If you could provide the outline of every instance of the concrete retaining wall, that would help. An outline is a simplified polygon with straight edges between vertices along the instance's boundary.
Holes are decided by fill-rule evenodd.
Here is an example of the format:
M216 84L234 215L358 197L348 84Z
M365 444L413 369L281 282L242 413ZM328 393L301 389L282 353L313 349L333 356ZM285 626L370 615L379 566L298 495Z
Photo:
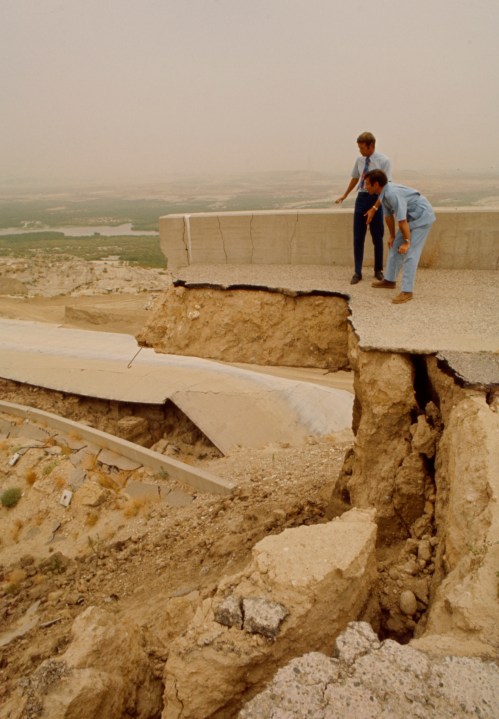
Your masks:
M168 215L160 218L160 236L161 248L171 270L193 264L299 264L352 266L352 210L319 210L204 213L186 215ZM499 268L499 210L436 209L437 220L427 240L420 266L442 269L471 269L490 270ZM367 236L365 264L369 266L373 264L372 242Z
M131 442L88 426L39 409L0 400L0 409L8 414L21 417L63 433L75 436L91 444L118 454L151 469L159 474L163 474L200 491L226 495L231 493L237 484L212 474L199 467L194 467Z

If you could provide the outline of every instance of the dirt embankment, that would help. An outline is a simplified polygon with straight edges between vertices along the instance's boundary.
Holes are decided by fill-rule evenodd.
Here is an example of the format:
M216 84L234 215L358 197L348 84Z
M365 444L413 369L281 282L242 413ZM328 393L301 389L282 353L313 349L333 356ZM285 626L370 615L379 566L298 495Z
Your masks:
M274 641L258 637L248 640L255 651L255 665L235 688L229 661L222 705L212 694L210 708L195 715L169 682L168 661L174 659L189 696L189 645L185 637L192 637L197 651L225 663L233 627L213 630L209 617L214 598L225 588L254 581L243 574L257 542L287 529L322 524L355 508L375 508L377 521L376 575L366 571L371 600L356 612L356 619L367 619L380 636L415 642L424 651L484 657L498 656L496 555L499 538L496 504L498 495L497 400L493 394L460 387L439 369L434 358L361 351L353 334L342 339L343 353L355 375L354 443L351 436L312 437L304 447L271 446L251 451L242 447L225 457L184 450L177 438L189 430L178 416L169 441L178 457L238 482L238 488L227 498L203 495L139 469L125 471L101 462L90 451L83 468L88 489L68 508L58 503L62 492L75 477L76 438L47 437L36 442L19 432L0 443L1 489L17 485L24 494L15 506L1 508L5 530L1 548L3 639L7 648L0 666L2 689L0 704L12 719L35 717L54 700L60 701L63 673L95 667L100 661L75 658L75 618L88 622L80 633L80 644L86 635L102 642L106 631L102 615L84 613L92 606L112 615L112 634L121 642L118 626L130 627L137 673L129 677L116 656L116 673L125 672L116 686L96 690L105 675L96 673L91 701L107 701L113 690L131 715L144 717L232 717L248 693L264 686L258 667ZM137 501L125 491L129 482L166 484L177 502ZM4 382L1 392L11 400L26 396L26 391ZM63 414L66 397L60 396L45 401ZM78 418L96 423L98 412L93 404L91 413ZM12 464L12 457L29 444L35 444ZM118 413L110 411L105 421L119 420ZM205 314L210 315L209 297L205 296ZM210 313L216 324L218 317L215 306ZM199 676L195 699L199 708ZM197 635L197 626L211 631ZM235 698L226 700L229 686ZM90 322L81 315L74 321Z

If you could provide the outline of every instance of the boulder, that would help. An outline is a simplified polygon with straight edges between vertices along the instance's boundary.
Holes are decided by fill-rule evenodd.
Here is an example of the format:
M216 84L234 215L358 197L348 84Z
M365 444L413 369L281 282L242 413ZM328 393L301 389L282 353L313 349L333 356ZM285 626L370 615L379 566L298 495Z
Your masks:
M142 719L152 719L161 715L161 683L154 677L149 659L143 647L141 631L136 625L122 620L96 607L89 607L75 621L72 628L72 641L67 650L60 658L45 660L33 674L20 680L16 694L11 703L9 716L16 719L28 716L43 716L52 719L87 719L91 717L104 717L108 719L120 719L124 716L133 716Z
M239 574L222 580L214 597L203 601L186 632L172 643L165 669L165 687L163 719L203 719L221 710L228 712L235 711L245 693L255 691L280 666L294 656L308 650L331 651L336 637L349 621L361 616L370 596L376 577L375 547L376 529L373 510L353 510L328 523L285 530L280 534L266 537L254 547L249 567Z

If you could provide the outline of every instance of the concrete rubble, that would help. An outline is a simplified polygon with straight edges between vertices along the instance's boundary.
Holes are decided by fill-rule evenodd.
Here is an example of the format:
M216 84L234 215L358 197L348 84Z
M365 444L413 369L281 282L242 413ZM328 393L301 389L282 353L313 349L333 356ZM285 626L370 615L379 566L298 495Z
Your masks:
M336 636L348 622L357 618L366 609L376 576L374 553L376 534L373 511L352 510L332 522L289 530L267 537L254 546L250 565L240 574L222 579L214 597L202 602L186 632L171 643L164 675L165 687L163 719L197 719L213 715L222 710L229 716L243 696L259 685L280 666L294 656L306 650L331 651Z
M499 669L496 663L461 657L433 657L409 646L402 646L391 640L379 641L369 624L352 622L336 641L333 657L318 652L308 653L295 659L278 671L265 690L251 700L238 714L238 719L330 719L386 719L393 717L405 717L409 719L477 719L495 719L499 714Z

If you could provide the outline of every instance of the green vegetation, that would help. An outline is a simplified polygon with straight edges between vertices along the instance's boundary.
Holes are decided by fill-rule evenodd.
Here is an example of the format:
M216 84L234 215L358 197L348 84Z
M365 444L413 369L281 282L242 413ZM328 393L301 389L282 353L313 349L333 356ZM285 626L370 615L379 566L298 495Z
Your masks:
M52 461L45 465L43 468L42 472L43 476L48 476L53 470L57 465L57 461L56 460L52 460Z
M92 196L74 199L66 198L59 203L51 197L23 196L0 201L0 228L23 228L28 223L51 227L107 225L116 226L127 223L132 223L132 229L142 231L158 231L158 217L169 212L168 203L153 200L131 200L127 198L106 197L93 198Z
M77 257L87 260L98 260L111 256L117 256L120 260L145 267L165 267L165 259L160 248L158 236L114 236L110 237L98 235L79 237L70 237L58 232L34 232L15 235L0 235L0 256L23 257L31 257L37 253L50 254L60 259L68 256Z
M3 196L0 200L0 228L16 228L29 230L34 227L102 226L106 225L117 226L130 222L134 231L158 231L160 215L203 212L282 209L286 206L317 201L321 197L330 196L330 207L334 201L331 193L332 177L320 173L284 172L280 173L264 173L222 178L183 179L173 182L144 187L61 188L47 186L44 190L14 185L8 194L7 183L3 183Z
M63 561L61 553L56 553L46 560L44 564L44 568L51 572L55 574L61 574L65 572L67 567L64 561Z
M115 226L130 223L134 232L158 231L159 219L162 215L207 212L248 211L316 208L320 209L335 208L334 200L343 189L350 168L334 167L334 174L309 171L252 173L220 177L179 178L150 185L124 186L45 186L3 182L0 203L0 228L33 229L39 227L57 228L76 226L92 227ZM426 195L435 206L499 206L499 177L496 172L463 175L459 173L445 175L408 171L397 173L396 181L415 187ZM123 259L141 263L141 253L138 258L134 255ZM54 232L43 236L55 241ZM114 244L123 242L121 237L112 239ZM144 237L137 237L134 241L146 242ZM347 206L352 208L353 196ZM83 248L80 256L87 257ZM152 245L157 240L149 238Z
M21 488L13 487L9 488L2 493L0 497L0 501L3 506L7 508L11 508L17 505L22 495Z

